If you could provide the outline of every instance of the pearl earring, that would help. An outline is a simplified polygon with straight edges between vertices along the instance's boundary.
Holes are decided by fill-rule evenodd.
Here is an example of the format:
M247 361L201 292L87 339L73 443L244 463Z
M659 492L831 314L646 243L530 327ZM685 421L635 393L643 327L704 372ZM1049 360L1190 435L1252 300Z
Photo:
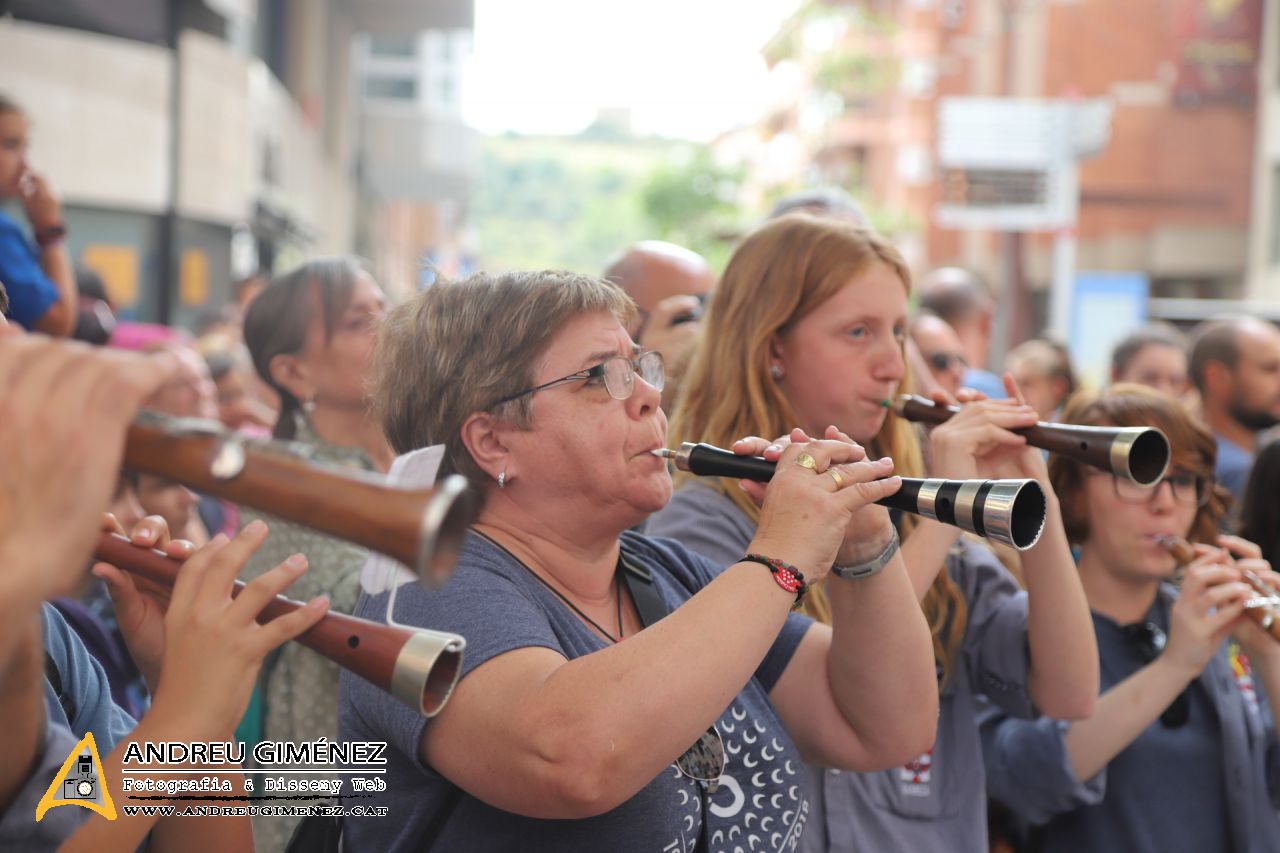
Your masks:
M782 379L783 371L781 366L777 364L772 364L769 369L771 377L775 380Z

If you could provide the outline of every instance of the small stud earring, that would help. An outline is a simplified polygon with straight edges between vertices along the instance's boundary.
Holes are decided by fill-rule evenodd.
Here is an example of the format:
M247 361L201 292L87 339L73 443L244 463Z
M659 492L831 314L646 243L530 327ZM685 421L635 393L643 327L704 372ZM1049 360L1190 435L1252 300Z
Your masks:
M315 410L316 406L314 396L311 396L301 402L301 410L308 415L311 415Z
M504 469L499 475L497 479L497 482L500 489L505 489L506 481L506 473Z
M783 371L781 366L777 364L772 364L769 369L771 377L775 380L782 379Z

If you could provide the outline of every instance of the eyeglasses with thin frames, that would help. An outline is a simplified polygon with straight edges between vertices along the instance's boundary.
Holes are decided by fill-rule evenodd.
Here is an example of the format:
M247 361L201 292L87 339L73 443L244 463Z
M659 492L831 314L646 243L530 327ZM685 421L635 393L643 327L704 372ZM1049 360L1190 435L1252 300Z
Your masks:
M578 381L602 383L612 398L619 400L629 399L633 395L637 375L656 390L661 391L665 383L665 373L662 355L656 351L647 351L634 358L619 355L608 358L594 366L507 396L496 402L495 407L527 395L562 384Z

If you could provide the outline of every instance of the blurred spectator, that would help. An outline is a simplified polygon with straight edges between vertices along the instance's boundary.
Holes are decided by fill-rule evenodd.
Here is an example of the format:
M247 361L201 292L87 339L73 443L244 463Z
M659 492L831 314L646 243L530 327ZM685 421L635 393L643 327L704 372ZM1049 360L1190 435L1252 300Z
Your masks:
M983 282L973 272L957 267L942 267L929 272L921 281L919 302L920 308L940 317L954 329L960 340L969 363L962 384L975 389L994 399L1005 399L1006 393L1001 379L986 369L990 356L994 305Z
M1200 392L1203 418L1214 434L1218 445L1216 480L1240 501L1253 459L1258 433L1280 423L1280 329L1265 321L1250 317L1232 317L1203 322L1193 333L1189 367L1191 378ZM1233 517L1226 524L1233 526Z
M1027 403L1035 408L1041 421L1056 421L1058 412L1065 401L1076 390L1076 381L1069 354L1065 346L1045 339L1032 339L1017 346L1006 355L1006 367L1013 375Z
M1186 338L1174 327L1164 322L1153 322L1132 332L1117 344L1112 353L1110 378L1112 383L1126 382L1147 385L1176 398L1184 397L1189 387Z
M203 358L187 343L167 342L159 342L141 348L143 352L170 351L176 356L180 364L180 370L150 398L145 403L145 408L177 417L199 418L210 420L218 420L217 392L208 367Z
M233 287L234 307L238 309L239 314L242 318L249 306L267 285L269 280L267 274L262 271L258 271L236 282Z
M236 343L241 342L243 338L242 334L243 316L238 306L233 303L229 303L218 310L205 312L196 319L193 330L197 339L203 339L214 336Z
M235 430L245 430L259 437L269 437L271 428L275 421L276 413L256 398L257 386L250 357L246 348L242 345L234 347L226 346L227 341L218 341L205 352L205 360L216 388L219 418L226 427Z
M272 280L248 308L243 333L257 372L280 396L281 408L273 435L307 445L309 458L322 464L385 472L393 457L378 420L371 413L368 380L374 346L385 309L385 296L372 277L350 258L313 260ZM295 742L337 737L338 665L295 645L285 648L264 667L258 691L261 700L260 715L246 718L242 731L260 727L264 739ZM310 570L293 590L302 598L327 594L335 611L351 613L361 592L359 574L369 554L363 547L242 508L243 522L262 517L270 526L271 535L245 568L246 579L266 571L292 552L307 554ZM282 850L298 819L294 817L260 816L253 819L258 850ZM432 341L420 342L429 350Z
M222 524L220 520L217 527L208 526L199 512L201 499L198 495L179 483L165 478L148 475L139 475L136 489L137 499L147 515L157 515L164 519L174 537L187 540L198 546L210 540L210 530L222 531ZM218 507L216 518L222 519L222 510Z
M803 213L850 222L869 229L873 228L870 222L856 201L844 190L837 188L816 188L804 190L789 194L778 200L769 212L767 219L772 220L791 213Z
M923 311L911 321L910 334L932 378L942 390L953 396L960 387L969 364L958 336L949 324L937 316Z
M661 351L665 363L667 382L662 394L662 405L668 412L674 403L680 382L699 334L704 303L715 283L715 276L705 259L689 249L661 241L643 241L615 256L606 267L603 277L618 285L632 298L638 309L636 320L628 332L643 349Z
M15 102L0 93L0 202L19 198L30 226L33 243L14 220L0 211L0 281L4 282L9 295L9 307L5 314L25 328L57 336L70 336L75 329L78 307L75 276L64 242L66 232L61 206L45 179L31 169L27 159L29 120Z
M1280 566L1280 432L1272 431L1260 444L1245 488L1240 510L1239 535L1259 545L1262 549L1262 555L1274 567Z
M174 417L217 421L219 413L216 398L216 389L204 359L193 349L191 339L185 332L154 324L120 323L112 337L111 346L145 352L172 352L178 363L178 369L144 403L143 408ZM164 516L175 537L188 539L199 544L218 532L233 534L237 528L238 514L234 505L210 496L197 496L178 484L156 478L141 478L139 488L139 499L148 513ZM197 502L198 514L193 516L187 503Z
M149 692L144 677L131 656L118 623L117 615L105 583L86 571L81 588L72 595L56 598L52 603L83 642L90 655L101 664L109 682L112 700L136 719L144 713L149 704ZM125 472L118 481L109 511L126 530L131 530L143 519L145 512L138 501L136 492L137 476Z
M105 345L110 339L116 324L115 314L103 281L97 273L88 267L78 265L74 268L78 294L78 307L74 338L98 346Z

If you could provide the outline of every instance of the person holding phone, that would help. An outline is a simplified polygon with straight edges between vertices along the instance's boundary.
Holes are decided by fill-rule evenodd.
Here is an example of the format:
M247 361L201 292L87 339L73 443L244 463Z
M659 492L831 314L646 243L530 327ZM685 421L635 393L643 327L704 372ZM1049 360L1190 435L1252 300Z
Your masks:
M26 329L61 337L70 336L75 329L78 313L78 296L74 270L64 243L66 232L60 204L46 180L31 169L27 159L29 121L23 109L0 92L0 203L14 198L20 201L30 225L30 237L17 222L0 211L0 280L6 284L10 303L5 315Z

